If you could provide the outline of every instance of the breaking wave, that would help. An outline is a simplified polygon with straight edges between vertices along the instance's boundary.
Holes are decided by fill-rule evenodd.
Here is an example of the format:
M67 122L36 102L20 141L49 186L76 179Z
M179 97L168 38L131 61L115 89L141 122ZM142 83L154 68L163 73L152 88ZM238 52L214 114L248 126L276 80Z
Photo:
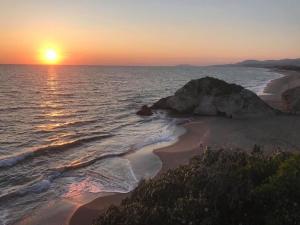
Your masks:
M68 150L68 149L77 147L82 145L86 143L92 142L111 137L114 135L106 135L96 136L92 137L79 139L74 141L66 142L61 144L57 144L43 147L37 148L33 150L23 152L17 155L10 156L8 157L0 158L0 168L13 166L27 159L40 156L46 154L59 152Z

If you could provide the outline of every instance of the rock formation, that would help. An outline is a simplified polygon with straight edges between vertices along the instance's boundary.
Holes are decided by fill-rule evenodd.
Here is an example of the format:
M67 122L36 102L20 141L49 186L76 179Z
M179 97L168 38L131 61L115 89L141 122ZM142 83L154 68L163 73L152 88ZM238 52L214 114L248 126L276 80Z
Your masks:
M172 96L160 99L160 100L153 104L152 109L166 109L176 113L183 114L218 116L226 116L231 118L258 117L272 115L276 115L276 110L272 108L259 98L257 95L241 86L234 84L230 84L224 81L211 77L199 78L201 79L192 80L181 88Z
M153 113L151 108L146 105L143 105L141 108L136 114L142 116L151 116Z

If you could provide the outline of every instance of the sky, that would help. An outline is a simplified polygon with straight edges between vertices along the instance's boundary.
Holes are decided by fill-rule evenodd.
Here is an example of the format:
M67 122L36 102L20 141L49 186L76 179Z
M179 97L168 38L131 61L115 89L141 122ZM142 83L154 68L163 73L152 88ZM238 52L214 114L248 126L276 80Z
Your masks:
M205 65L229 63L247 59L267 59L300 58L300 0L150 0L46 0L0 0L0 64L35 64L44 63L43 58L44 51L48 48L55 49L59 55L61 64L98 65L169 65L184 64Z

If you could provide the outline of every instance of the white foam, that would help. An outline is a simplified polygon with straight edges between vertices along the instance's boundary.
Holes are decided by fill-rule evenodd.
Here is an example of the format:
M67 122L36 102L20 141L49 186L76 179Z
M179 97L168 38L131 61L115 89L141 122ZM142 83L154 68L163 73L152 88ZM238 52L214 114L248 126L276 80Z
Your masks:
M180 134L177 132L179 129L176 124L176 120L172 120L172 122L171 122L164 127L158 131L157 131L149 137L144 140L144 141L134 145L135 150L136 149L140 149L147 146L154 145L159 143L163 143L170 142L170 143L175 142Z
M262 83L261 85L257 86L258 91L255 93L258 95L269 95L270 93L265 92L265 90L269 83L271 83L273 81L285 76L286 75L270 71L270 73L274 74L275 76L275 73L277 77L275 78L270 79Z
M73 198L84 193L98 193L111 192L126 193L134 189L138 183L138 180L135 175L129 160L125 159L116 158L112 159L109 159L97 166L98 171L93 170L90 172L85 173L83 177L72 177L76 181L69 184L63 197L69 198Z

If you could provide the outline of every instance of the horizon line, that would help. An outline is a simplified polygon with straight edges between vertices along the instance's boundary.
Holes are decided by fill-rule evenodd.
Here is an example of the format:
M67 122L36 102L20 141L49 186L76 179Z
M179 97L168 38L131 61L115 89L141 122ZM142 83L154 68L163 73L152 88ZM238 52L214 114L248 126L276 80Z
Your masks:
M8 65L17 66L92 66L115 67L204 67L215 66L222 65L220 64L202 65L189 64L185 64L167 65L127 65L109 64L35 64L17 63L0 63L0 66L10 66ZM221 64L223 65L230 65L232 64Z
M260 62L269 61L292 60L300 60L300 57L292 58L286 57L282 57L284 58L274 59L252 59L250 58L233 62L218 64L197 65L197 64L182 63L171 65L157 65L153 64L149 65L145 64L98 64L48 64L28 63L0 63L0 65L5 65L26 66L85 66L114 67L201 67L220 66L224 66L235 65L242 62L247 61L262 61Z

